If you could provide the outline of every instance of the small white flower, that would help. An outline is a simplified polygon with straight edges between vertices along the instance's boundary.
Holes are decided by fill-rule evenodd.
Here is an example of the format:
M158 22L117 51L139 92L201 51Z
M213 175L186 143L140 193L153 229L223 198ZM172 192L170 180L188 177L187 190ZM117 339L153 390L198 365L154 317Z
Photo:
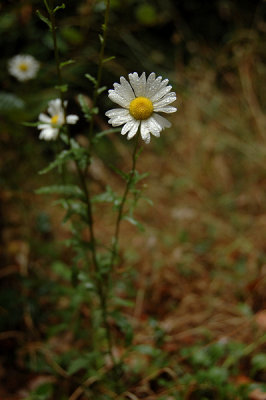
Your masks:
M48 106L48 115L41 113L39 116L39 120L41 123L37 126L41 131L39 137L40 138L48 141L57 139L60 129L64 124L64 108L63 110L61 99L58 99L53 100L49 101ZM79 117L76 115L71 114L71 115L66 116L66 124L74 124L78 121ZM64 104L65 108L67 105L67 101L65 101Z
M120 78L120 83L114 83L114 90L109 90L108 95L111 100L123 108L117 108L107 111L105 115L110 118L108 122L114 127L126 124L122 127L121 134L123 135L127 134L127 138L130 139L137 133L139 126L142 139L148 144L150 141L150 134L159 137L162 130L171 126L170 122L157 112L172 113L178 109L168 105L176 100L176 96L175 92L170 92L172 86L168 85L169 79L162 80L162 76L156 77L154 72L149 75L147 79L144 71L139 78L137 72L129 74L129 82L123 77Z
M10 74L20 81L26 81L31 79L35 77L39 69L40 64L39 63L33 56L29 55L17 55L13 57L8 61L8 70Z

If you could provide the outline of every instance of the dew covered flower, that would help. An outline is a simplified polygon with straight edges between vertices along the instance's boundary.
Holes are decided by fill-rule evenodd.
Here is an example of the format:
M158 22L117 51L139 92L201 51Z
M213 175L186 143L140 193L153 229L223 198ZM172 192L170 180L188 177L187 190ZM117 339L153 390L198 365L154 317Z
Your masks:
M20 81L26 81L31 79L35 77L39 69L40 65L40 64L33 56L29 55L17 55L13 57L8 61L8 70L10 74Z
M150 143L150 134L159 137L162 130L171 126L170 122L159 114L160 112L167 113L172 113L176 111L176 108L168 105L176 100L176 96L175 92L171 92L172 86L168 85L169 79L162 80L161 76L157 77L153 71L147 78L144 71L139 77L137 72L128 74L129 82L123 77L120 78L120 83L114 83L114 89L109 90L108 95L110 99L122 107L109 110L105 115L110 118L108 122L114 127L116 127L124 124L121 131L122 136L126 134L129 140L137 133L139 126L141 136L145 143Z
M61 99L57 99L49 101L48 106L48 115L43 113L40 114L39 117L40 124L38 125L38 129L41 130L39 138L48 141L57 139L60 129L65 123L64 118L64 108L63 110ZM66 124L76 124L79 118L77 115L70 114L66 116ZM65 108L67 105L67 101L65 101L64 104Z

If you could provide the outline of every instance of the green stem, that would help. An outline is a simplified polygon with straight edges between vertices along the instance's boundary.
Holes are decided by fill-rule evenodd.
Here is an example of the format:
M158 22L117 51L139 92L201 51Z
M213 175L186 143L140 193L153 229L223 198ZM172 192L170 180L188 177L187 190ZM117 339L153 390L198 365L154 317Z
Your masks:
M91 248L93 271L101 306L102 317L105 330L108 348L108 353L115 367L117 366L112 350L112 337L110 327L108 322L107 301L106 293L104 290L99 272L99 266L96 254L96 243L94 231L94 225L91 202L91 198L89 188L86 182L85 172L80 167L78 162L75 160L76 165L79 176L82 189L84 193L87 207L87 216L91 242ZM53 43L57 74L59 85L62 85L62 78L60 66L59 52L58 51L56 29L55 18L53 10L53 0L50 7L46 0L44 2L50 18ZM100 85L101 77L102 73L104 52L106 40L106 33L109 15L110 4L110 0L106 0L106 7L103 32L103 39L100 52L100 60L97 77L97 83L94 90L93 101L95 105L98 94L98 89ZM64 121L66 124L66 113L62 91L60 90L61 101L64 112ZM93 120L91 120L90 136L91 138L93 127ZM71 147L69 132L67 128L68 143Z
M91 108L93 109L95 106L97 101L98 95L98 90L100 86L101 83L102 73L104 62L104 54L106 45L107 33L107 29L109 20L110 6L110 0L105 0L106 7L105 10L104 23L102 27L103 31L100 50L98 67L96 83L94 87L93 95ZM91 153L92 143L92 139L94 123L94 115L92 115L89 128L89 143L88 150L89 154Z
M110 269L109 273L106 277L105 292L104 302L102 305L103 314L105 314L105 319L107 322L106 315L106 300L109 296L111 279L115 261L118 251L119 237L121 221L123 217L123 213L124 207L127 197L129 191L135 174L136 168L138 141L139 135L137 135L132 155L132 167L125 189L119 208L116 222L113 243L111 251L112 253L110 264ZM111 335L108 337L109 349L109 353L112 354L111 350L112 348L112 340ZM115 374L117 371L117 365L114 359L112 358L115 368ZM108 328L107 330L108 325L107 323L106 331L109 336L110 332Z
M96 243L93 226L94 226L92 210L89 189L86 183L85 177L77 161L76 164L82 188L85 195L86 202L87 208L87 214L89 229L90 230L92 259L94 267L93 273L96 284L101 306L102 317L106 335L109 356L116 367L116 361L113 354L112 349L113 345L112 341L112 337L110 327L108 321L108 316L106 300L107 300L101 278L99 275L99 266L96 254Z
M80 180L81 184L85 197L86 200L88 224L90 233L91 243L91 248L92 258L94 269L94 274L97 273L98 267L98 263L96 255L96 243L94 231L94 224L92 212L91 202L90 198L91 198L88 186L86 182L86 179L77 161L75 161Z
M57 75L59 87L63 86L62 85L62 78L60 65L60 61L58 48L57 41L56 29L55 16L53 10L54 5L54 1L52 0L51 5L52 6L48 6L48 4L46 0L44 0L45 5L49 15L49 17L51 24L51 29L53 44L54 54L56 66ZM66 108L64 102L64 98L62 90L60 90L60 97L64 115L64 123L66 123ZM68 134L68 138L70 142L70 138Z
M112 255L110 263L110 270L112 271L113 269L115 260L118 252L119 238L120 229L121 221L123 217L123 212L126 199L134 177L136 168L137 152L139 135L137 135L134 148L132 155L132 170L131 168L129 179L128 178L127 183L119 208L116 222L112 250L111 248Z

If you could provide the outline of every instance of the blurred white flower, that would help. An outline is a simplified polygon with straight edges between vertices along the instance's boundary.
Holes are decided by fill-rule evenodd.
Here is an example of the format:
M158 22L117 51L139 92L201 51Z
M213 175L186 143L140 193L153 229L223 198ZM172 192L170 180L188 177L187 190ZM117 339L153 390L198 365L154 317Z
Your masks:
M33 56L29 55L17 55L13 57L8 61L8 70L10 74L20 81L26 81L31 79L35 77L39 69L40 65L40 64Z
M106 116L110 118L108 122L114 127L125 124L122 128L121 133L123 135L127 134L127 138L130 139L137 133L139 126L142 139L148 144L150 141L150 134L159 137L162 130L171 126L170 122L157 112L172 113L178 109L168 105L176 100L176 96L175 92L170 92L172 86L168 85L169 79L162 80L162 76L156 77L155 73L151 73L146 80L145 72L139 77L137 72L129 74L129 82L123 77L120 78L120 83L114 83L114 90L109 90L108 95L111 100L122 107L113 109L106 112Z
M65 123L70 124L76 124L79 118L77 115L69 114L71 115L66 116L66 121L64 121L64 108L63 110L61 99L57 99L49 101L48 106L48 115L41 113L39 116L40 123L37 128L41 130L39 137L40 138L48 141L57 139L60 129ZM65 101L64 104L65 108L67 105L67 101Z

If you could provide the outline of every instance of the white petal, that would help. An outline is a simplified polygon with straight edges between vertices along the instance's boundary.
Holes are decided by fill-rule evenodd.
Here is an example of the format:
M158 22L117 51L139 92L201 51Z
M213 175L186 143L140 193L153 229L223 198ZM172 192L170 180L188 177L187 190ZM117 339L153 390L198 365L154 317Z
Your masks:
M79 117L77 115L73 115L71 114L67 116L66 119L67 124L76 124L77 120L78 122Z
M48 103L49 106L53 107L57 107L61 105L61 99L57 98L57 99L50 100Z
M134 87L138 85L139 77L137 72L133 72L135 73L131 73L128 75L130 83L134 91L134 89L136 88Z
M140 77L137 76L139 75L135 72L133 73L128 75L129 77L130 83L135 93L136 97L145 96L146 92L146 76L144 71Z
M160 132L162 129L161 125L159 124L153 116L151 116L147 121L149 129L149 132L153 134L154 136L159 137L160 137Z
M144 142L148 144L150 141L149 124L148 120L145 120L141 122L141 125L140 130L141 136L144 141Z
M105 114L106 116L110 118L122 116L129 115L129 111L127 109L121 108L115 108L117 109L112 109L107 111Z
M151 86L155 80L156 79L156 75L153 71L148 77L147 80L147 84L146 82L147 87Z
M145 140L144 140L146 144L149 144L150 142L151 137L149 133L148 135Z
M53 116L55 115L59 115L57 114L62 113L63 109L61 105L61 99L58 98L50 101L49 100L48 107L48 113Z
M158 90L160 90L167 86L169 82L169 79L165 79L161 81L159 86Z
M128 108L130 104L130 100L125 99L119 95L116 91L111 89L108 93L109 98L114 102L125 108Z
M58 119L57 124L59 126L63 125L65 122L63 110L62 110L56 115L58 115Z
M43 129L47 129L51 128L51 125L49 124L40 124L36 127L41 130Z
M107 110L106 115L110 118L108 122L110 124L113 126L118 126L123 124L131 120L132 120L132 118L127 109L113 109L108 111Z
M135 95L132 88L126 79L122 76L120 79L120 82L121 84L116 83L114 84L115 92L123 98L129 101L132 101L135 97Z
M159 89L161 85L162 77L160 76L153 80L152 79L149 81L149 85L147 82L146 87L146 97L151 98Z
M165 118L158 114L154 113L153 116L153 117L160 126L161 128L161 130L165 128L169 128L171 125L171 123Z
M172 113L177 111L177 108L171 106L167 106L165 107L155 107L154 110L155 112L159 112Z
M120 116L111 118L108 122L113 126L118 126L123 124L133 119L129 114L128 112L128 115Z
M134 123L129 132L128 133L127 139L130 140L137 132L140 122L140 121L135 120L133 121Z
M47 140L47 141L51 140L55 140L57 138L59 131L58 129L54 128L48 128L50 129L46 129L42 130L39 136L40 139Z
M124 135L134 126L132 125L135 125L136 120L132 118L131 120L126 123L123 127L121 131L121 134Z
M172 93L169 93L162 98L157 101L153 102L153 106L155 111L157 111L156 108L157 107L163 107L175 101L176 100L176 96L175 92L170 92Z
M160 99L168 93L173 88L171 87L173 86L169 85L165 87L163 87L159 90L151 97L150 98L151 101L154 102Z
M158 138L160 137L160 131L152 130L150 131L152 135Z
M50 123L51 118L45 114L43 113L42 112L39 116L39 119L41 122Z

